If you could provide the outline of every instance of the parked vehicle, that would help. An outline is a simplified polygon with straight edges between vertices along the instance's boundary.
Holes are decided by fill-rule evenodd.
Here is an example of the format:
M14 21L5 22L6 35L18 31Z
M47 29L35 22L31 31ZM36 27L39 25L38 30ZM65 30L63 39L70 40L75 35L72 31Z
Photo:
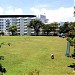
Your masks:
M62 33L57 35L60 37L63 37L64 39L65 35L66 34Z

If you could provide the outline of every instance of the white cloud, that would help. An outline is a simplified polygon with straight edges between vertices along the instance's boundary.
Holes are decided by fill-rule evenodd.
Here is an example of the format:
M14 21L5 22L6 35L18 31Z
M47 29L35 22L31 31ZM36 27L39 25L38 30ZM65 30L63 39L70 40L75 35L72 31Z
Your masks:
M14 8L14 9L11 7L10 7L6 10L5 14L12 15L19 15L23 14L23 10L20 8Z
M58 9L52 10L51 8L51 10L44 8L39 9L35 8L31 8L32 13L36 15L44 14L44 12L46 16L49 20L49 22L52 22L57 21L57 22L61 21L65 22L63 21L73 21L74 19L73 18L74 14L73 16L74 8L72 7L67 8L61 7Z
M20 8L14 8L10 6L11 7L9 7L6 9L5 9L1 7L0 8L0 15L3 15L1 14L6 15L19 15L23 14L23 10Z
M31 8L32 13L36 15L39 15L40 14L40 10L35 8Z
M0 8L0 15L2 15L4 11L4 10L1 6Z
M53 9L55 10L44 8L45 7L41 8L33 8L35 7L31 8L31 13L35 15L37 15L44 14L44 12L46 16L49 20L49 22L51 22L58 21L56 22L63 21L73 21L74 19L73 20L74 13L73 15L74 9L75 8L71 7L67 8L61 7L58 9ZM24 14L24 10L23 12L22 8L14 8L11 6L9 7L6 9L5 9L1 7L0 8L0 15L3 15L1 14L6 15L4 14L13 15L19 15ZM30 12L29 11L29 13L30 13Z

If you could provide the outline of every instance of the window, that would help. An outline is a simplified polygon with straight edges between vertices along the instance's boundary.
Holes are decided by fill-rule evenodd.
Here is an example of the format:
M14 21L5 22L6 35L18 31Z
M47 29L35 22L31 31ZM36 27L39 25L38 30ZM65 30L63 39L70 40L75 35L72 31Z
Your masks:
M17 32L20 32L20 30L17 30Z
M20 29L20 27L16 28L19 29Z

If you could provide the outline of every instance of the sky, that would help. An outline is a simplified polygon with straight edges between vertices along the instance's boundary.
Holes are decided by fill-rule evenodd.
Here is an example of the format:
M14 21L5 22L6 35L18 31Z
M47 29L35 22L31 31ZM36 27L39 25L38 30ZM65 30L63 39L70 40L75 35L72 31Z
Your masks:
M75 4L75 0L0 0L0 15L35 15L39 16L40 14L44 15L42 14L46 15L46 18L49 19L49 22L56 22L54 21L59 22L60 22L63 21L61 22L68 21L74 21L74 16L73 18L74 14L73 16L74 9L75 8L73 8Z

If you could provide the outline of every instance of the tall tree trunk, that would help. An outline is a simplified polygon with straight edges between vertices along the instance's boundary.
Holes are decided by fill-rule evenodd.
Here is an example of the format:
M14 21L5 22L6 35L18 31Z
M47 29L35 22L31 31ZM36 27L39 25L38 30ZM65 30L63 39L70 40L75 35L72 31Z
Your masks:
M47 37L49 33L47 30Z
M39 32L37 30L36 35L37 36L38 36Z
M36 36L40 35L39 34L39 30L34 31L36 32Z
M12 36L14 36L14 32L12 30Z

